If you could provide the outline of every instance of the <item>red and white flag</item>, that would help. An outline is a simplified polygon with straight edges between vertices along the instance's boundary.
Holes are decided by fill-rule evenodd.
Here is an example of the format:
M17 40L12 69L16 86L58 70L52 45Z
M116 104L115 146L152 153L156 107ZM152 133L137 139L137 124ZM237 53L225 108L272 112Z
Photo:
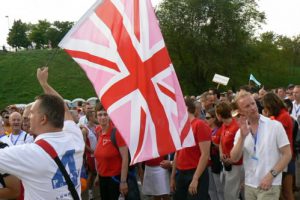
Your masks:
M132 159L131 163L135 163L165 155L185 147L193 146L195 143L181 89L162 36L150 0L98 0L70 31L59 44L83 69L92 83L97 94L113 122L120 132L129 148Z

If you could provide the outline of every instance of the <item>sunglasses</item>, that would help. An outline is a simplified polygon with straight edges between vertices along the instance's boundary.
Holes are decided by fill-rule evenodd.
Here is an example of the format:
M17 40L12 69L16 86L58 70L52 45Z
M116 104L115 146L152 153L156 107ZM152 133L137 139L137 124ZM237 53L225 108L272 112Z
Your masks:
M99 117L104 116L105 117L109 115L106 113L99 113L98 115Z
M214 117L206 116L205 119L208 120Z
M8 119L10 117L8 116L4 116L4 118Z

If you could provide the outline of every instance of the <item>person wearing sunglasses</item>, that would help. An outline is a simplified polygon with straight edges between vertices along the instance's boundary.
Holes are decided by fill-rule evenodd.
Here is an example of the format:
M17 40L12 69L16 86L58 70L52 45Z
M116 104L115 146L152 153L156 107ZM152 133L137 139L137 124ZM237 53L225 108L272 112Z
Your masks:
M1 113L2 118L3 122L3 128L6 135L10 134L12 132L12 128L9 122L9 112L7 110L3 110Z
M220 160L220 155L219 148L220 140L222 129L221 130L222 122L217 119L216 116L215 110L216 109L212 108L206 112L205 120L206 122L210 127L212 131L211 134L211 142L210 157L209 178L209 191L210 199L213 200L223 200L224 198L224 181L221 181L221 177L223 173L222 170L223 168L222 163Z

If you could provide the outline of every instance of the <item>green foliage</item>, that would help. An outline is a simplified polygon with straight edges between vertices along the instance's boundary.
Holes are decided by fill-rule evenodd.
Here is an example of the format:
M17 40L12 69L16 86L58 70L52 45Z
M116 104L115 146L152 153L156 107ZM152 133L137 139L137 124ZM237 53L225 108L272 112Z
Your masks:
M27 103L34 101L35 96L42 94L42 90L36 78L36 69L46 64L48 60L56 50L31 50L29 51L23 51L12 53L0 54L0 72L1 76L0 83L0 109L10 104ZM85 74L77 64L62 50L58 50L56 55L49 65L49 83L66 99L73 99L79 97L87 99L88 98L96 95L92 86Z
M165 0L158 8L157 13L162 31L169 51L185 92L189 94L197 93L211 85L211 81L214 74L217 73L227 76L232 77L236 75L236 70L241 68L247 72L247 65L256 54L249 42L255 30L264 19L264 14L257 10L257 5L254 0L218 0L214 1L208 0ZM236 79L230 81L230 85L242 84Z
M32 25L32 28L30 34L29 32L29 36L30 40L36 44L36 49L46 48L49 43L49 39L47 36L47 32L49 29L51 25L51 23L46 20L40 20L39 19L38 24Z
M66 22L55 21L51 27L47 30L46 36L49 40L51 43L52 48L57 48L59 43L65 35L72 27L74 23L72 22L64 21Z
M7 43L11 46L15 48L16 48L16 50L22 47L27 48L30 44L30 42L28 38L26 33L28 30L28 26L20 20L16 20L18 21L14 21L13 25L9 32L7 40Z

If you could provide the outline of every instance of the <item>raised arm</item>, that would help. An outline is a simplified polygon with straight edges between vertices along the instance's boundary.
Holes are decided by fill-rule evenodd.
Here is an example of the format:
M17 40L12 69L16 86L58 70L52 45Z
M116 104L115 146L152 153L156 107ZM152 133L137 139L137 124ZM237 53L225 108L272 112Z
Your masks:
M37 68L37 78L45 94L49 94L54 95L59 97L63 100L64 100L62 96L52 87L49 85L48 80L48 67ZM65 120L73 120L73 118L70 112L68 107L65 102Z

